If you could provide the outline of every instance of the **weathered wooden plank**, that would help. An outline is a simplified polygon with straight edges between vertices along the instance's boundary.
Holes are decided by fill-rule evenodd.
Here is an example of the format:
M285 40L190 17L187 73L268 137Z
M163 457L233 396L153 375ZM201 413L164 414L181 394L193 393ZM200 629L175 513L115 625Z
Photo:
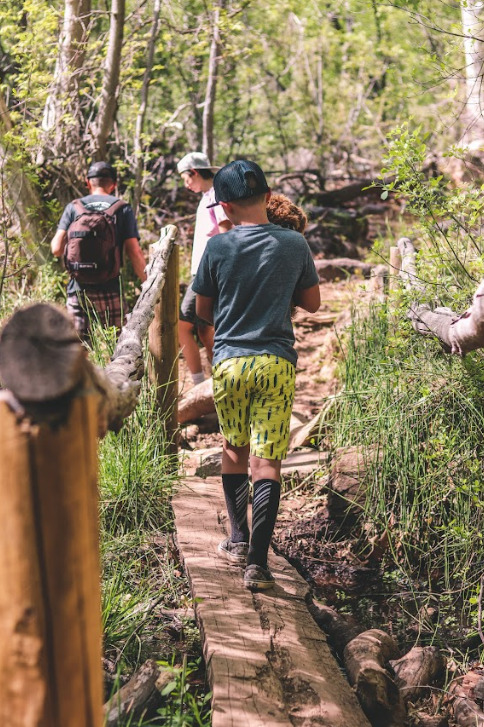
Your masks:
M286 727L290 725L305 727L370 727L353 692L341 673L329 650L325 636L312 619L306 607L307 584L284 559L271 553L269 562L276 579L276 587L269 592L253 593L244 588L242 582L243 569L229 565L217 556L217 544L226 535L225 523L226 517L220 480L189 478L173 500L179 548L190 580L197 618L202 634L213 695L213 727Z

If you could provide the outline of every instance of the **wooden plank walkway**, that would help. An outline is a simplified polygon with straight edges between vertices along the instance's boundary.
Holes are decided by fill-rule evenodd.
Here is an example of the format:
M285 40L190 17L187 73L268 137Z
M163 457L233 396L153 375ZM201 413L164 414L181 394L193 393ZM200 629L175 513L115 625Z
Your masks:
M217 544L227 535L225 509L220 478L200 479L188 476L173 501L178 544L190 581L197 619L204 643L204 650L213 696L213 727L340 727L370 727L351 688L343 676L328 647L324 633L317 627L306 607L307 584L285 560L271 552L269 556L269 563L276 579L276 587L268 592L253 593L244 588L242 582L243 568L230 565L217 556Z

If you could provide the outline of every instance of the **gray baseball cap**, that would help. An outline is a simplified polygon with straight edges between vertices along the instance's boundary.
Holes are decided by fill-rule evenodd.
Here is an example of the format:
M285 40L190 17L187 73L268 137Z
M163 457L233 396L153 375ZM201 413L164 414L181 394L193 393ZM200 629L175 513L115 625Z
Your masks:
M218 170L219 167L211 165L210 161L207 155L201 152L190 152L183 157L177 164L177 170L179 174L194 169L203 169Z

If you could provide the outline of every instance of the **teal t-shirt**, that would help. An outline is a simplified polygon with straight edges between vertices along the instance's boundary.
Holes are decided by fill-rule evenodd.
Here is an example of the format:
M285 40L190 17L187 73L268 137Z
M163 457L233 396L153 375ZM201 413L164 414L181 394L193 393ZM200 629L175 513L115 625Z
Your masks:
M214 299L214 321L215 333L213 365L228 358L246 355L267 353L280 356L294 364L298 361L294 346L295 341L291 319L291 304L294 292L298 289L306 289L318 283L318 277L308 244L301 234L270 223L262 225L236 226L228 232L214 236L209 240L193 283L193 290L197 293Z

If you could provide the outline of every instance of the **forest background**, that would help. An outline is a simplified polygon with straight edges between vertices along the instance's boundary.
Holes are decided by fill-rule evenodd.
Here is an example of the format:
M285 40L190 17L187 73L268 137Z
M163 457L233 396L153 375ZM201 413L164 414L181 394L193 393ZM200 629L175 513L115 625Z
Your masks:
M50 258L49 243L65 203L84 192L84 175L91 160L107 159L118 168L120 194L132 203L140 222L143 244L155 240L159 225L192 220L193 210L176 174L176 161L189 150L203 149L219 166L241 155L259 161L276 189L294 176L300 180L298 203L311 205L320 192L362 180L376 180L382 200L398 199L400 213L370 252L376 262L388 261L388 249L399 233L413 234L419 247L418 270L427 287L422 299L463 311L483 274L482 195L484 12L476 0L448 1L311 0L307 2L162 0L2 0L0 10L0 319L31 299L63 301L65 274ZM462 655L479 629L482 597L483 366L480 352L449 362L436 343L415 336L406 318L410 295L398 289L390 300L391 316L385 306L356 321L342 348L340 374L344 395L333 412L331 447L379 443L384 458L369 478L364 534L367 543L387 533L386 574L400 600L392 628L406 641L423 634L430 643L439 638L452 653ZM176 481L162 445L163 427L157 419L152 391L145 390L139 410L117 438L109 436L101 447L105 655L107 685L138 665L165 626L151 610L160 593L166 610L188 604L188 594L170 538L169 496ZM189 724L202 724L205 696L186 704L185 677L196 668L185 659L171 686ZM438 620L425 632L419 615L439 598ZM92 355L102 360L112 343L107 332ZM156 652L169 662L177 648L164 644ZM185 644L197 638L192 626L184 623Z

